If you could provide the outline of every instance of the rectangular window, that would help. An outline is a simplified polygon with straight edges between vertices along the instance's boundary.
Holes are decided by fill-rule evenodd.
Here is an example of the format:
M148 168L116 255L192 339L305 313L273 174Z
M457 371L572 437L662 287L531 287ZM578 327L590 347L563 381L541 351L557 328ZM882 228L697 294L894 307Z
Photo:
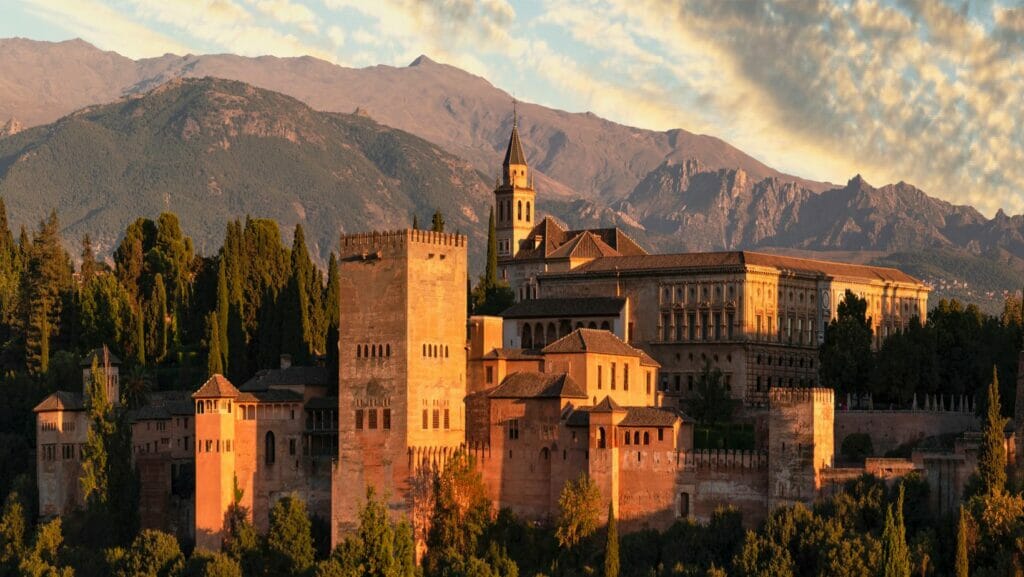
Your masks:
M652 380L652 375L651 371L647 371L646 374L646 394L651 394Z
M391 430L391 410L386 408L383 411L383 429L387 430Z
M668 313L664 313L662 316L662 340L666 341L670 340L671 330L672 330L671 323L671 315Z
M756 317L756 336L759 341L762 337L762 317L759 313Z
M493 367L488 366L487 368L486 366L486 383L491 384L493 384Z
M422 414L422 429L426 430L427 428L428 430L428 411L427 409L423 409Z
M675 341L682 341L684 333L683 334L684 328L683 317L682 313L677 313L674 315L675 323Z
M793 333L792 334L793 325L793 317L791 316L786 318L786 336L788 341L792 343L792 339Z
M355 430L363 430L363 410L358 408L355 412Z
M767 317L767 330L770 334L770 331L774 330L773 325L773 318L770 314ZM770 337L769 340L771 340Z
M597 370L597 388L600 390L603 386L603 367L600 365L598 365Z
M689 313L687 318L688 326L688 340L692 341L696 340L696 317L695 313Z
M725 375L724 379L725 381L725 388L728 392L732 390L732 375Z
M439 409L434 409L432 412L432 428L437 430L440 426L440 413Z
M443 414L443 427L446 431L450 429L450 410L446 407Z
M517 440L519 437L519 423L518 419L510 419L508 422L508 434L510 440Z
M674 378L674 388L676 392L680 392L681 388L681 375L675 373Z
M296 455L296 440L294 439L289 439L289 455L293 456ZM230 447L229 445L229 449L230 451Z
M370 409L366 412L368 412L368 428L372 430L377 429L377 409Z
M694 387L694 377L691 373L690 375L687 375L687 387L688 391L693 391Z
M727 326L726 324L727 332L727 339L732 340L734 336L734 332L735 314L730 312L727 316Z
M628 392L629 389L629 365L624 363L623 384L623 389Z
M709 318L709 314L705 312L701 314L701 336L702 340L708 340L711 338L711 334Z
M610 390L616 390L616 363L612 362L610 366Z
M664 439L664 430L663 428L659 428L658 431L658 441L663 441Z
M685 492L680 493L679 514L680 518L688 518L689 516L690 503L689 502L689 494Z
M805 338L803 330L803 318L798 318L796 322L796 326L797 336L800 344L805 344Z
M721 329L721 313L714 313L713 320L714 340L721 340L722 336Z

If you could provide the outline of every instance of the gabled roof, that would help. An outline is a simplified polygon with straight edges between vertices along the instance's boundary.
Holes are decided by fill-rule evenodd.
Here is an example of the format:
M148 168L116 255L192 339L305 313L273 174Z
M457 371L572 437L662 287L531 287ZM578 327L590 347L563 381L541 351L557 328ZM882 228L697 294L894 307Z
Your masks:
M499 359L517 361L542 361L543 357L539 351L532 349L510 348L495 348L481 357L485 360L495 360Z
M304 366L293 366L283 369L266 369L258 372L238 389L245 392L265 391L274 386L327 386L331 383L330 372L326 367Z
M86 367L91 367L94 359L96 360L97 365L102 367L104 364L104 350L102 346L93 350L83 356L79 366ZM108 348L107 353L109 360L110 366L117 366L121 364L121 360Z
M83 394L75 392L58 391L48 396L33 409L33 412L70 411L81 411L85 409Z
M642 427L647 426L658 427L673 426L677 420L681 420L682 417L676 412L666 409L655 407L631 407L626 408L627 415L619 424L619 426Z
M548 258L556 259L561 258L594 258L614 256L621 256L621 254L602 240L599 236L589 231L584 231L578 234L549 254Z
M724 269L743 270L748 266L772 268L787 272L820 276L850 278L914 284L920 284L919 280L895 268L862 265L792 257L746 251L692 253L622 256L597 259L580 266L568 274L579 274L635 272L698 269Z
M643 352L623 342L615 335L609 331L603 330L579 328L546 347L541 351L545 354L555 353L559 354L592 353L639 357Z
M208 379L192 396L194 398L212 398L237 397L239 393L238 389L223 376L219 374L215 374Z
M521 144L517 125L514 123L506 153L503 162L503 166L506 167L513 164L527 165Z
M514 304L499 315L505 318L520 319L531 318L572 317L616 317L620 315L626 303L626 299L617 297L581 297L577 298L550 298L525 300Z
M509 375L487 396L494 398L586 398L586 394L578 384L566 373L548 374L544 373L523 371Z
M589 233L598 237L606 244L622 256L627 256L644 255L649 254L643 248L619 228L604 228L590 229L570 230L565 233L566 238L571 238L584 232Z
M596 413L600 413L621 412L625 410L623 407L613 400L610 396L606 396L604 399L591 409L591 412Z

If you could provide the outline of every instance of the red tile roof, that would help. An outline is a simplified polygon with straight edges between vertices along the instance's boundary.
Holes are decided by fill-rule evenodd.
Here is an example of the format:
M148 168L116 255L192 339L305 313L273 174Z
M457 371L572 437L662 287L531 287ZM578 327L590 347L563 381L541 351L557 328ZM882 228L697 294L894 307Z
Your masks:
M237 397L239 393L238 389L223 376L219 374L215 374L208 379L192 396L194 398L212 398Z

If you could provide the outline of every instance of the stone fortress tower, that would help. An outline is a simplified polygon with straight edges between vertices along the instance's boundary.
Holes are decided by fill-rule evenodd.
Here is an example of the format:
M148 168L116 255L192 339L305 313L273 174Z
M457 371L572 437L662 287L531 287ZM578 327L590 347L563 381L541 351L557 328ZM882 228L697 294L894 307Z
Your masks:
M777 506L791 505L800 502L807 503L815 498L822 486L822 471L831 468L834 463L834 390L825 388L774 388L769 391L769 412L768 455L769 465L768 492L769 510Z
M443 455L465 442L467 267L466 236L417 230L389 232L347 235L340 238L339 268L341 291L339 342L339 454L332 481L332 540L356 526L358 512L371 485L395 513L411 511L410 478L415 471L414 455L432 452Z

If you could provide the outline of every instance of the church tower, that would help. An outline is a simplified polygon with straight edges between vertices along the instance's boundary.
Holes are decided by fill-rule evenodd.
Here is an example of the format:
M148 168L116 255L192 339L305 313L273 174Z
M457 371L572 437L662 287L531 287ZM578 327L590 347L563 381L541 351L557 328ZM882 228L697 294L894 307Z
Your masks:
M534 226L535 192L518 133L517 118L514 112L512 132L502 166L502 176L495 189L495 212L498 255L499 262L511 260L520 249L521 243L528 235Z

